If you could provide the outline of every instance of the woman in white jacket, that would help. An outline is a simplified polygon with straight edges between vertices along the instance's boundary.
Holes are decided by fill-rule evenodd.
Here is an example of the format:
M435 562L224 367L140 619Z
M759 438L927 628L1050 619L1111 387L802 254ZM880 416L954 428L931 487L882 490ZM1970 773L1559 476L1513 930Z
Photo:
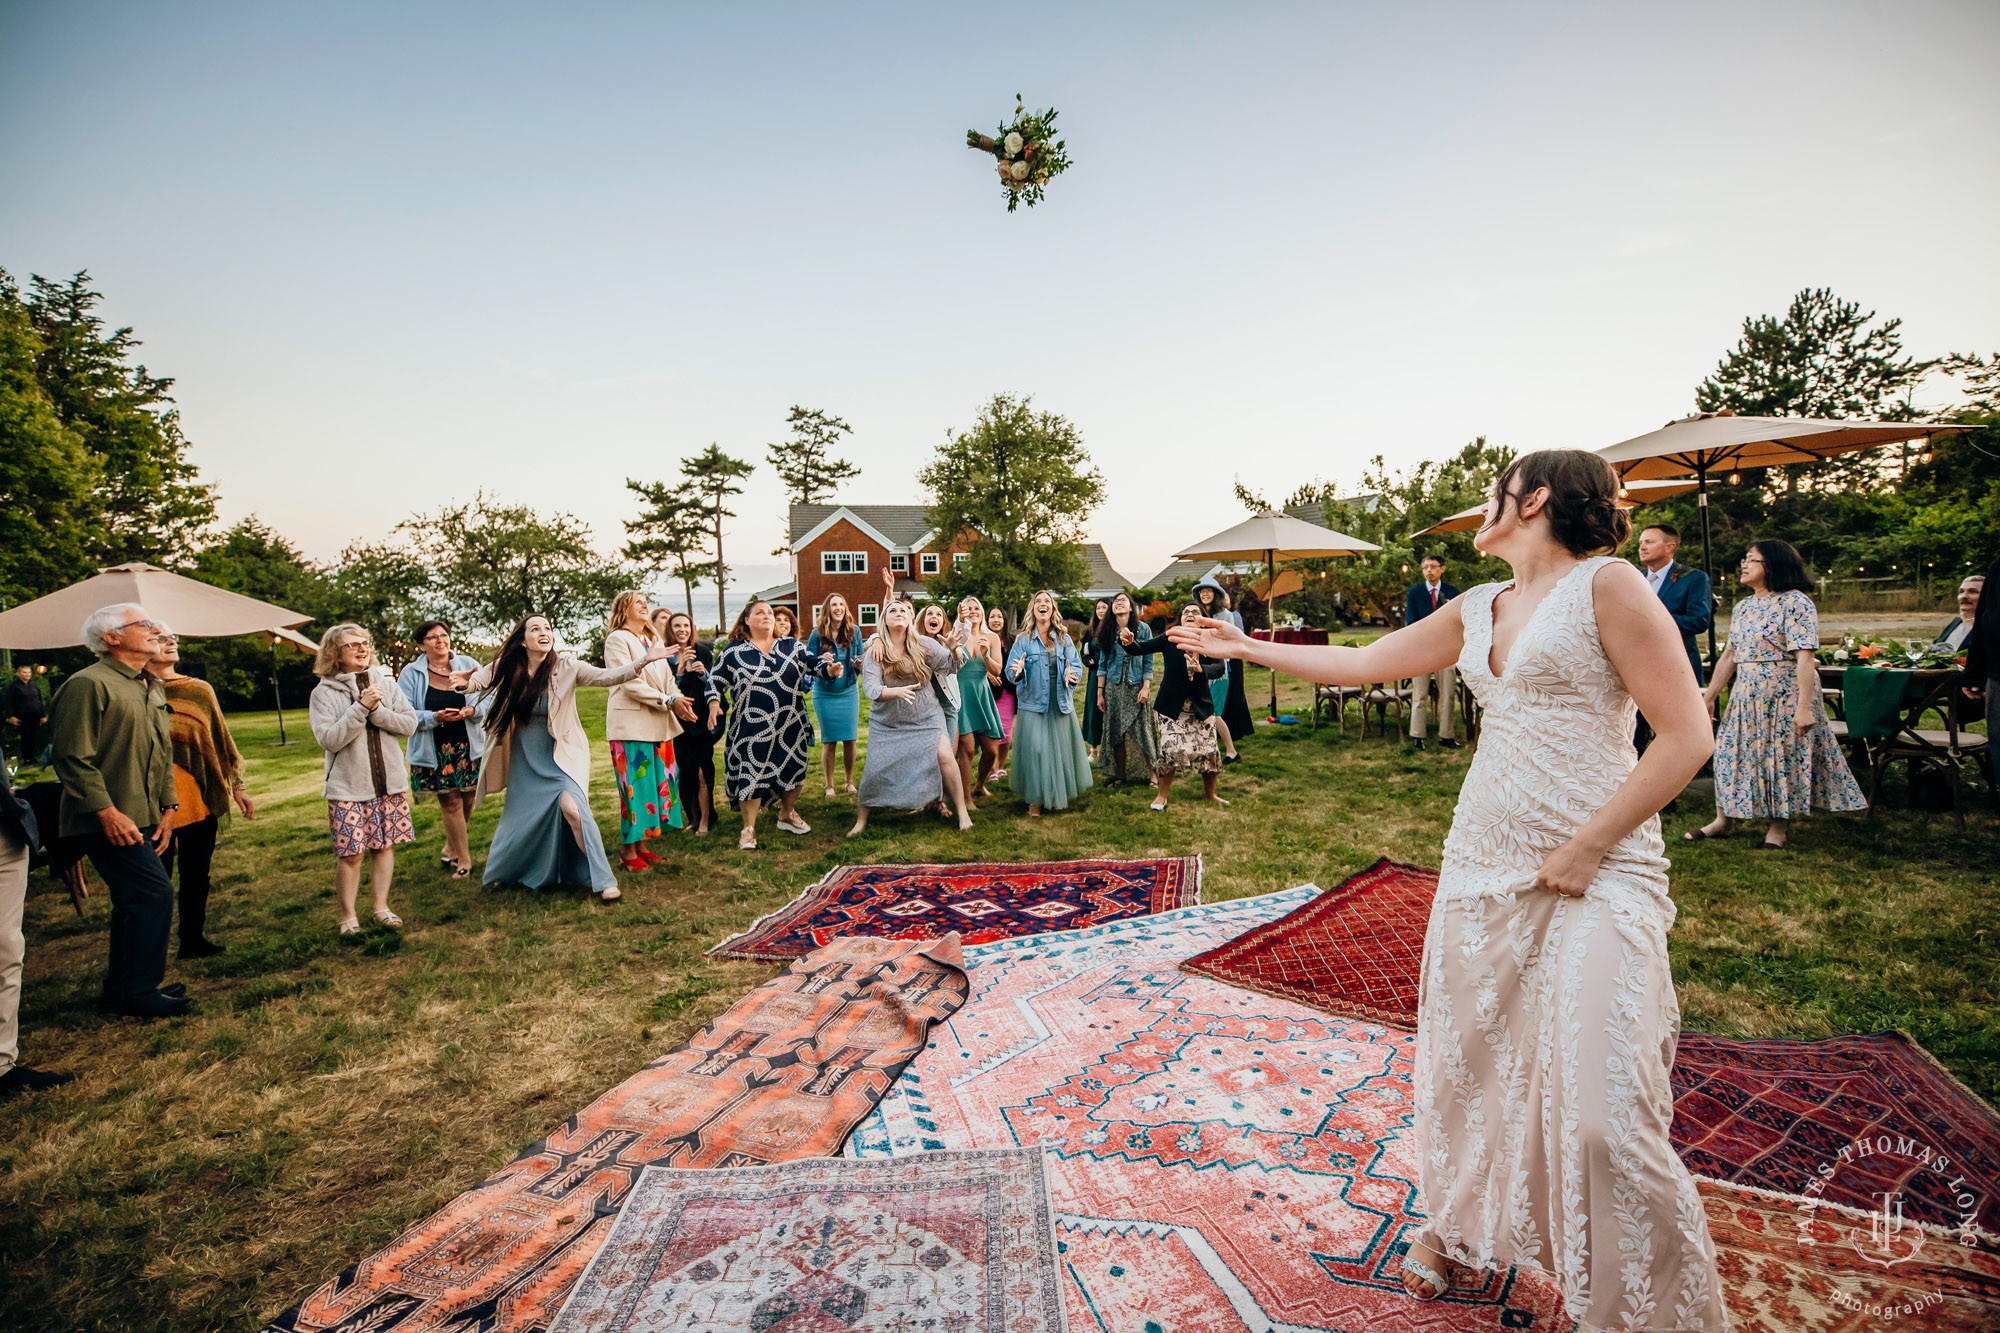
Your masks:
M384 667L376 666L371 635L362 626L350 623L333 626L323 636L313 670L321 678L309 700L309 720L314 737L326 752L323 793L327 801L333 847L337 858L336 885L341 914L338 929L344 936L361 930L356 911L362 860L369 860L374 922L392 928L404 923L388 906L396 844L414 840L408 775L401 746L384 737L407 737L417 729L416 715Z
M508 636L491 665L453 677L453 688L492 695L485 722L488 744L478 787L479 797L506 789L510 795L490 847L483 880L486 885L518 884L535 890L559 884L585 884L607 902L620 897L589 803L589 745L576 710L575 692L579 685L615 687L634 679L647 664L666 658L665 650L655 643L642 656L612 671L556 654L554 629L547 618L536 613L525 618Z
M638 676L609 690L606 707L606 733L620 798L621 865L636 873L664 860L645 850L645 840L684 825L673 741L681 732L681 720L694 720L694 708L677 687L671 663L663 659L645 665ZM658 641L650 622L650 610L643 592L629 590L618 593L612 603L604 652L605 668L615 670L639 659Z

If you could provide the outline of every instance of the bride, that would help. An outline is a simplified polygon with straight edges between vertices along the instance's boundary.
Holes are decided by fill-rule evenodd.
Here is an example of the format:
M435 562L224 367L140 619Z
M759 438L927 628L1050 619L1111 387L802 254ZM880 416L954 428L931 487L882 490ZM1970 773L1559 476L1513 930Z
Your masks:
M1713 1247L1695 1185L1670 1145L1672 1063L1680 1020L1665 941L1674 917L1657 814L1711 754L1712 735L1673 620L1633 566L1609 556L1631 533L1611 467L1594 453L1549 450L1521 456L1498 478L1476 545L1511 564L1513 580L1474 588L1424 620L1360 649L1268 644L1214 619L1167 632L1184 649L1249 661L1317 682L1352 685L1406 678L1455 664L1485 709L1478 749L1453 819L1425 942L1415 1063L1417 1144L1425 1225L1409 1243L1401 1280L1414 1298L1434 1301L1452 1285L1454 1268L1541 1267L1559 1282L1569 1315L1586 1329L1723 1331L1727 1326ZM1640 759L1631 744L1635 703L1659 736Z

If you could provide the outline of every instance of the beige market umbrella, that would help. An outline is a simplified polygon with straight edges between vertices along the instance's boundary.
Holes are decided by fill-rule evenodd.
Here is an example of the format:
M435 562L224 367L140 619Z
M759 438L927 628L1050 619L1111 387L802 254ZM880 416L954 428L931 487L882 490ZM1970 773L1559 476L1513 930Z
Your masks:
M135 603L144 606L153 618L169 625L177 635L194 638L225 637L272 632L308 623L313 617L219 588L140 561L106 568L93 577L0 614L0 648L43 649L82 645L81 625L91 613L110 604Z
M1694 476L1702 520L1703 568L1713 581L1708 482L1711 473L1811 461L1965 428L1947 423L1739 416L1726 411L1678 419L1659 429L1598 450L1616 469L1626 485L1638 479ZM1717 657L1712 620L1708 633L1710 667Z
M1357 555L1382 549L1377 545L1282 513L1268 510L1177 553L1176 558L1257 559L1267 564L1267 585L1277 585L1276 563L1280 561ZM1271 671L1270 719L1276 720L1276 670Z
M1619 508L1629 509L1695 490L1698 484L1696 480L1684 478L1627 482L1621 489ZM1451 532L1475 531L1484 524L1486 502L1480 502L1412 535L1418 537Z

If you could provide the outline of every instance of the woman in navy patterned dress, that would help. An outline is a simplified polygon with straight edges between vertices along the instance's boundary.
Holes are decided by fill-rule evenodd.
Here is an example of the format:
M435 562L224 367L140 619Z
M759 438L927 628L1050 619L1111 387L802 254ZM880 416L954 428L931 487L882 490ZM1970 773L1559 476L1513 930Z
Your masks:
M807 777L811 735L804 702L814 676L821 671L813 654L795 638L779 639L771 604L754 599L741 611L708 676L709 728L713 731L722 714L722 694L730 694L729 720L725 736L725 793L744 817L739 849L756 849L755 824L764 805L774 800L779 804L778 826L801 836L811 830L795 809L795 797Z

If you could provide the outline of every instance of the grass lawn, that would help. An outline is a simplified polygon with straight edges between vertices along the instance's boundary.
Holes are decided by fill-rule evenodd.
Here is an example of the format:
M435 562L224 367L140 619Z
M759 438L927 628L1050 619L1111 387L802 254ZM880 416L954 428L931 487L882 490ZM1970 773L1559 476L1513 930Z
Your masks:
M260 812L231 824L218 851L211 927L227 954L169 969L200 1001L194 1017L152 1024L97 1017L107 906L100 889L80 919L59 887L38 872L27 905L28 964L21 1011L25 1060L78 1073L69 1088L0 1103L0 1298L10 1330L194 1330L252 1328L513 1157L529 1142L721 1011L774 966L706 961L702 951L843 862L1049 859L1202 853L1207 901L1257 894L1311 881L1328 888L1383 856L1435 865L1469 753L1407 753L1396 739L1263 727L1222 781L1227 811L1186 799L1155 815L1143 790L1092 791L1077 810L1031 822L1011 795L989 801L965 836L935 816L878 815L864 838L843 842L852 806L818 797L817 760L801 808L814 832L797 839L764 824L764 851L737 853L733 818L707 839L663 838L667 867L623 879L622 903L454 883L439 869L436 806L419 805L419 843L403 852L393 901L408 927L337 938L318 749L309 740L279 749L273 714L232 718ZM1995 816L1977 811L1962 835L1948 817L1903 811L1893 781L1882 820L1823 815L1795 828L1789 853L1766 856L1737 841L1670 847L1680 918L1671 942L1687 1027L1728 1034L1811 1037L1905 1027L1982 1096L2000 1096L2000 897ZM593 804L615 839L616 793L599 743ZM499 807L475 815L474 849L481 862ZM582 714L601 735L602 691L585 691ZM1685 809L1668 816L1670 840L1708 814Z

